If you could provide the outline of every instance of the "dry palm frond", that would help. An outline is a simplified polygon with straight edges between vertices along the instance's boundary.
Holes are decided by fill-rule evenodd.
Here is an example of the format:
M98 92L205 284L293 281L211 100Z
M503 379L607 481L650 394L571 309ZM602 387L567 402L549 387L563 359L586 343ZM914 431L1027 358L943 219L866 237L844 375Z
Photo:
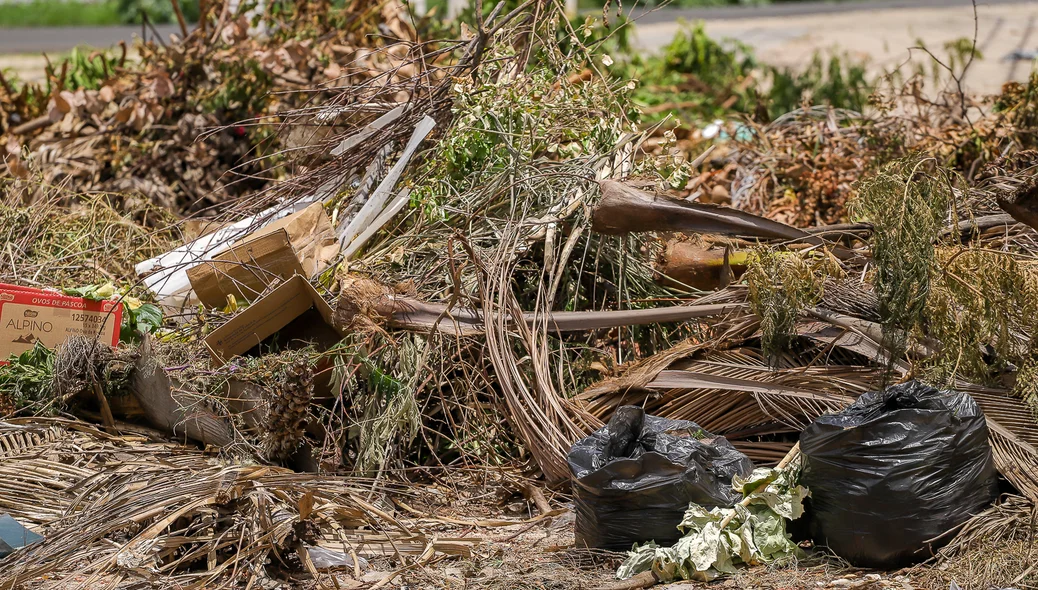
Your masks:
M665 197L659 197L620 182L606 181L602 183L603 197L596 206L593 215L593 230L601 233L616 234L651 231L670 231L740 236L754 238L794 240L819 245L826 243L822 239L796 228L736 209L701 203L688 202Z
M832 277L825 277L822 289L822 296L819 305L832 312L873 322L878 322L882 319L879 313L879 301L870 285L858 279L852 278L839 279Z
M1028 589L1035 588L1038 581L1038 572L1034 566L1038 556L1038 546L1028 539L1003 540L974 544L971 549L944 560L936 567L920 566L906 572L913 587L925 590L945 590L955 585L960 588L1013 588Z
M0 432L0 458L7 458L22 454L32 448L49 444L64 436L65 431L56 426L34 426L16 427L12 426Z
M885 386L893 376L904 375L909 367L898 360L893 375L888 372L880 336L860 329L855 340L847 337L844 332L829 336L815 323L802 323L798 328L800 346L790 347L776 359L776 366L770 368L757 340L747 338L742 346L722 345L720 340L688 342L629 367L624 376L605 381L585 390L575 401L602 421L607 420L617 406L632 404L643 406L647 412L670 418L690 420L711 431L723 434L738 443L751 437L795 433L822 414L837 412L851 403L860 394ZM1024 401L1003 391L960 382L954 386L973 395L986 415L995 464L999 471L1026 496L1038 498L1038 427ZM772 460L778 453L769 446L761 456L749 445L744 450L757 460ZM829 345L820 347L808 344L811 340Z
M41 581L41 588L90 588L102 579L163 581L181 588L216 588L280 578L292 573L318 576L308 552L318 547L348 555L402 555L464 548L464 543L433 541L362 497L364 481L293 473L285 469L246 465L221 466L202 453L171 445L128 440L64 421L16 424L0 423L0 431L33 435L35 443L12 451L0 465L0 507L33 528L47 532L44 541L20 550L4 560L0 575L0 588L12 588L30 581ZM65 434L50 441L46 433L60 427ZM55 461L53 456L67 456L66 461Z
M562 481L568 477L569 472L564 453L586 431L599 425L592 419L579 421L583 413L573 411L572 407L557 391L556 379L547 371L550 354L544 325L527 326L510 285L512 265L509 260L510 244L505 241L496 259L492 260L482 295L488 350L508 413L519 437L526 445L549 481ZM526 350L525 366L516 355L516 344ZM517 337L510 334L507 318L517 322ZM520 236L513 227L516 243Z
M1032 587L1038 578L1034 567L1038 547L1034 542L1038 520L1038 512L1033 501L1027 498L1011 495L1002 498L994 505L974 516L961 527L953 540L930 561L911 570L914 584L929 588L946 588L953 580L963 588ZM938 567L928 567L931 563Z
M1021 493L1033 500L1038 500L1038 427L1023 400L1011 396L1005 391L959 382L955 386L971 395L982 409L987 420L994 460L997 468Z
M775 368L769 367L754 335L757 325L730 317L725 324L746 326L741 333L719 323L714 330L724 335L703 341L689 341L629 366L621 377L609 379L587 389L576 400L580 406L602 420L607 420L616 407L627 404L641 405L650 413L672 418L691 420L712 431L744 443L757 436L794 433L821 414L839 411L861 393L883 387L894 377L907 374L911 366L898 358L893 364L880 326L868 320L837 314L819 308L808 311L820 321L798 323L794 333L798 335L775 360ZM1038 483L1032 474L1038 472L1038 429L1024 401L997 390L960 383L956 386L973 394L987 415L996 465L1004 475L1029 497L1038 497ZM861 298L845 288L827 301L829 306L852 311ZM728 300L744 292L732 287L698 301ZM772 441L761 456L752 445L745 448L755 460L779 456ZM916 354L924 358L929 352L917 346Z
M950 544L944 547L936 557L941 562L978 547L986 547L993 543L1015 539L1031 539L1035 533L1035 528L1038 524L1038 509L1030 499L1019 496L1011 495L1002 498L993 506L976 515L964 524Z
M624 404L642 405L650 414L693 421L709 431L724 435L736 443L745 442L743 449L755 460L773 460L790 447L792 442L767 443L758 448L760 437L795 433L819 415L840 410L861 394L878 386L884 373L854 354L829 351L808 345L798 352L790 349L772 360L777 364L773 368L755 340L747 341L750 345L720 347L717 340L706 343L687 343L632 367L624 377L599 384L579 395L576 400L600 419L606 420L615 408ZM825 353L825 362L813 362Z

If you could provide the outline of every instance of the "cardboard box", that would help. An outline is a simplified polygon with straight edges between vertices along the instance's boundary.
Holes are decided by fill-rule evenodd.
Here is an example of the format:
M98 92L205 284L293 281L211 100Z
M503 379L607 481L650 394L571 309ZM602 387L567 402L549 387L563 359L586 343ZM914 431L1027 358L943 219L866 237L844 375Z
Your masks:
M228 322L207 336L204 341L215 363L221 365L234 356L244 354L255 348L272 336L279 334L277 345L284 348L309 342L326 349L338 342L344 335L332 327L332 311L329 305L303 276L296 275L251 305Z
M327 215L320 203L315 203L302 210L248 235L233 244L229 250L215 256L210 261L204 262L187 270L187 276L198 300L209 307L222 308L227 304L227 295L233 295L251 301L278 279L288 279L297 274L310 278L325 270L339 252L339 246Z
M287 231L292 245L298 256L306 277L311 278L326 269L338 253L340 248L339 242L335 235L331 222L321 203L317 201L300 211L272 223L246 236L241 240L249 240L261 237L280 230Z
M0 362L5 363L12 354L17 355L31 349L37 341L51 349L61 344L70 336L88 336L113 347L118 345L122 314L122 304L117 301L93 301L28 287L0 284Z
M290 241L287 231L281 229L266 235L248 240L215 257L212 261L205 262L188 270L187 274L198 300L207 306L217 308L226 306L228 294L247 301L253 301L270 285L281 279L288 279L296 275L304 275L304 270Z

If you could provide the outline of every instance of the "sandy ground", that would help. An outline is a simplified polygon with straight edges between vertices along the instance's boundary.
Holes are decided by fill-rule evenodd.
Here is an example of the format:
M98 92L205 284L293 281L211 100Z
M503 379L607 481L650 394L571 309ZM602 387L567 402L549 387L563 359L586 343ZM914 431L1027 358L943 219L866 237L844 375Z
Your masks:
M132 46L141 35L140 26L112 26L110 27L59 27L0 29L0 69L6 74L12 74L22 80L33 81L41 81L45 78L44 71L47 59L42 56L45 52L53 63L60 63L74 47L103 48L117 47L119 40L125 40L128 46ZM171 34L176 34L179 30L178 25L156 25L155 30L162 39L168 39ZM155 33L149 33L149 38L153 38ZM1 4L9 0L0 0Z
M70 55L66 50L59 52L48 52L46 57L41 54L12 54L6 55L0 54L0 68L5 76L10 78L12 74L18 80L29 82L44 82L46 77L45 70L48 58L60 71L60 63ZM132 62L140 57L134 49L130 49L127 53L127 60Z
M816 51L837 51L868 60L873 71L889 71L911 59L929 59L922 51L908 51L920 40L943 60L947 54L943 44L963 37L972 38L974 34L973 7L958 5L944 8L905 8L757 19L711 20L705 22L706 30L716 38L733 38L754 47L760 60L777 65L794 66L807 63ZM1005 81L1026 79L1034 61L1005 61L1004 57L1015 50L1038 51L1038 2L1009 5L977 5L977 44L983 58L972 65L966 78L966 87L974 92L995 93ZM681 26L677 21L635 26L636 44L645 51L658 51L672 39Z
M41 55L34 55L17 54L13 55L0 55L0 69L6 77L10 77L11 74L18 79L23 81L38 82L45 80L45 73L46 59Z

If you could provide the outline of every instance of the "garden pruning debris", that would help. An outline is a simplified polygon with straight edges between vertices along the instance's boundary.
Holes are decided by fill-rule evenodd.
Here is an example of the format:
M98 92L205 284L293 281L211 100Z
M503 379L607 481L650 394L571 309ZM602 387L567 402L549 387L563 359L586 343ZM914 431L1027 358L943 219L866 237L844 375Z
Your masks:
M569 451L628 407L725 437L754 476L721 482L733 505L709 509L674 500L671 549L642 542L622 568L625 589L677 578L787 576L787 587L830 582L846 571L837 559L798 534L803 488L786 464L805 426L891 384L915 379L969 394L983 412L992 463L1009 495L971 518L930 561L898 575L923 587L947 586L950 571L976 586L1035 583L1030 534L1038 495L1038 349L1038 242L1031 202L1038 179L1038 75L987 100L946 89L928 92L922 78L866 80L863 69L846 61L781 72L691 26L660 58L637 57L623 43L629 23L566 19L560 3L477 3L460 22L418 15L397 1L272 3L249 18L230 3L200 3L198 24L179 38L53 63L41 85L0 78L0 192L0 280L35 298L82 302L67 320L93 326L95 307L113 314L101 340L85 332L59 342L26 336L0 369L0 509L43 539L0 560L0 588L177 587L181 588L606 587L623 560L615 554L574 546ZM987 544L1015 553L997 558L1015 573L963 566ZM50 321L40 309L18 308L19 322Z

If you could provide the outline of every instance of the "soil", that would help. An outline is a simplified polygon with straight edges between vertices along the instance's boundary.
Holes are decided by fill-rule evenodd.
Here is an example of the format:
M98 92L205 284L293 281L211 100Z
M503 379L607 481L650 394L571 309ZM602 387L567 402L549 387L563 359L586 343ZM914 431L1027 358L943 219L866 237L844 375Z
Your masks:
M478 540L471 555L465 558L446 557L403 573L386 586L390 588L492 590L588 590L607 588L616 582L615 572L625 556L621 553L574 548L572 504L565 495L547 493L551 505L562 513L548 518L538 518L536 508L518 493L507 494L507 483L489 481L482 485L435 486L416 490L417 497L410 509L429 515L430 519L421 521L422 530L429 536ZM831 589L880 590L944 590L957 578L961 587L985 587L991 579L969 573L982 560L968 554L941 568L919 567L891 572L855 569L837 558L805 546L807 558L797 563L784 566L760 566L746 569L738 575L708 583L680 582L656 585L657 589L713 588L759 590ZM433 519L464 521L515 519L516 524L507 526L477 526L443 522L436 524ZM362 576L362 581L380 580L391 573L392 569L375 561ZM360 587L348 573L336 578L342 588ZM1024 571L1026 559L1019 562L1019 571ZM1015 578L1017 571L1006 574ZM1008 546L1001 549L1017 552Z

